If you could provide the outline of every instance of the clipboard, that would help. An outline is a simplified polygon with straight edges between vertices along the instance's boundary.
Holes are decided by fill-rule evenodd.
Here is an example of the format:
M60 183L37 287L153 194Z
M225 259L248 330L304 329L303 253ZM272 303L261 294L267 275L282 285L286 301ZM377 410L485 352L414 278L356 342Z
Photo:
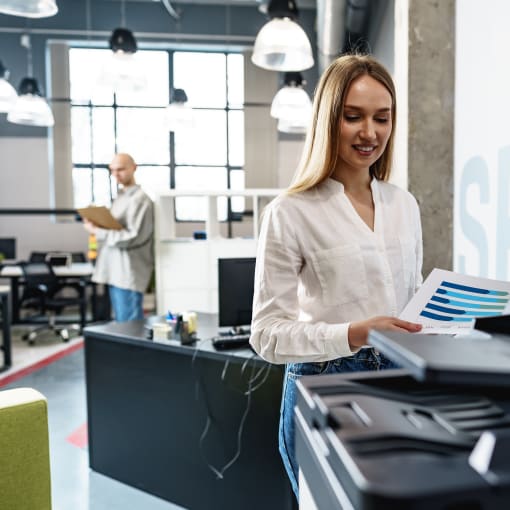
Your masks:
M121 230L123 227L111 214L109 209L103 206L92 206L94 207L81 208L77 209L78 214L83 218L88 220L92 222L101 228L109 229L114 230Z

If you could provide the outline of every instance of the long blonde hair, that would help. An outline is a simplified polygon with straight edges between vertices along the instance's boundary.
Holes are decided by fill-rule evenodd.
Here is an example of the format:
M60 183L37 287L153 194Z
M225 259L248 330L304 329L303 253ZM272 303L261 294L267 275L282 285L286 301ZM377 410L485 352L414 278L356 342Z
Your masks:
M391 95L392 101L391 115L392 119L392 130L385 150L381 157L370 167L370 175L379 180L387 180L390 176L396 118L396 97L394 84L390 74L379 62L369 55L351 55L340 56L329 66L320 78L314 97L312 122L307 134L300 162L287 193L295 193L305 191L319 184L332 175L336 166L338 157L340 128L346 96L352 82L357 78L363 75L368 75L384 85Z

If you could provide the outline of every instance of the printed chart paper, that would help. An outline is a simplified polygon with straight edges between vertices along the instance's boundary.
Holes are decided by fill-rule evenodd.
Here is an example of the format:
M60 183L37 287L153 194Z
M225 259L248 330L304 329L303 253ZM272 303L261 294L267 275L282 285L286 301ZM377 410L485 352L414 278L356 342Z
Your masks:
M450 333L455 334L468 332L473 329L475 318L503 315L510 311L510 282L470 276L435 268L430 274L418 291L401 313L399 318L424 325L421 333Z

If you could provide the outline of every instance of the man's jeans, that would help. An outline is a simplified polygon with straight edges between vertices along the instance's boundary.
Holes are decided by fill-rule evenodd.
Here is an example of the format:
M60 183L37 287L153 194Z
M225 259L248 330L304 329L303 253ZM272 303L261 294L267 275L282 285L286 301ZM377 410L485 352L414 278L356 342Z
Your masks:
M298 467L295 455L295 437L294 408L297 400L296 387L296 380L303 375L312 375L355 372L396 368L400 367L380 354L376 353L373 348L363 348L355 355L325 362L295 363L288 364L286 367L280 414L279 439L279 449L295 495L298 497Z
M115 320L118 322L122 322L131 320L144 319L143 310L143 294L140 292L116 287L109 285L109 291L110 299L114 313Z

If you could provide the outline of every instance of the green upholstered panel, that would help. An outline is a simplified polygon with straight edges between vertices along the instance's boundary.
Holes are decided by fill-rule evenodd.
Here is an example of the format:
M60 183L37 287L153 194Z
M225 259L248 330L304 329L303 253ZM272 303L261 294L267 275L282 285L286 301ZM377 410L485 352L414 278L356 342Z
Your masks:
M51 510L51 492L48 429L47 406L45 398L39 393L34 390L26 388L0 391L0 508L7 510Z

